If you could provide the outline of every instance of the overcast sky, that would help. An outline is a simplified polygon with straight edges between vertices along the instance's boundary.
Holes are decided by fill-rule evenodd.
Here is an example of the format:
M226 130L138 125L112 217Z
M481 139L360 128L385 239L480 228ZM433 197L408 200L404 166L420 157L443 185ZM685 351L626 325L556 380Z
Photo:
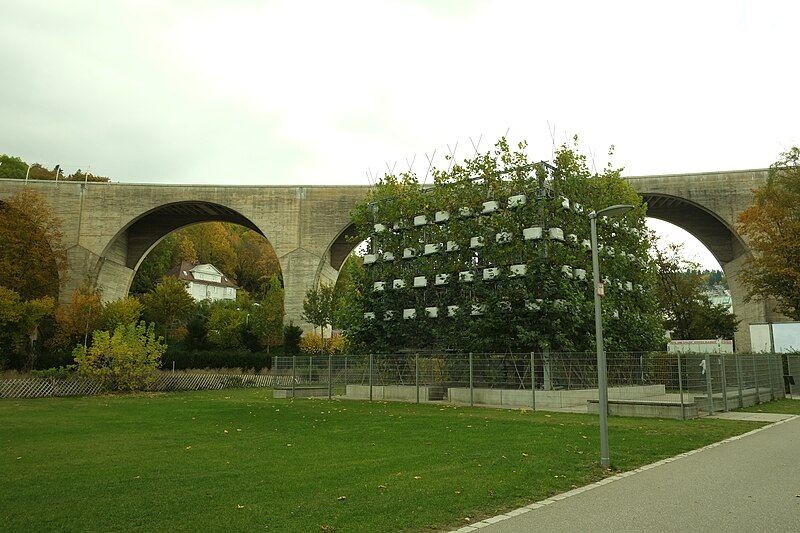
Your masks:
M437 161L458 142L457 158L472 153L470 138L485 148L507 131L512 140L527 139L532 159L549 159L553 145L576 133L597 167L605 164L609 144L617 146L613 162L633 175L766 167L784 149L800 142L800 108L797 104L799 2L511 2L495 1L365 2L165 1L4 0L0 13L0 151L71 171L78 167L122 181L266 184L366 184L368 169L376 173L396 163L399 171L416 156L416 170L423 171L434 148Z

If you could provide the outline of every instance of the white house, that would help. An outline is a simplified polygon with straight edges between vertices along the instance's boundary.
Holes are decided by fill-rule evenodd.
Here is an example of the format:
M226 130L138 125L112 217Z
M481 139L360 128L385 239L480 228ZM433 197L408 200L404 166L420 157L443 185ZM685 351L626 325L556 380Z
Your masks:
M196 301L207 300L235 300L238 287L229 280L224 274L211 264L194 265L184 260L177 270L171 273L185 283L187 291Z

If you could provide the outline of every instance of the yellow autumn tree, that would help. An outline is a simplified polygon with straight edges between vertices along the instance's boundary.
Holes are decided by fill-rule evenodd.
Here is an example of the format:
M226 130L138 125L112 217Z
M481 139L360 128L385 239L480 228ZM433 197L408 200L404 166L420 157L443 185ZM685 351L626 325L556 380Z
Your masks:
M754 203L739 216L738 230L747 239L752 255L747 259L742 273L743 279L749 290L748 297L772 298L776 301L780 312L796 320L800 320L800 215L800 148L794 147L780 155L779 159L770 167L768 181L763 187L754 191Z

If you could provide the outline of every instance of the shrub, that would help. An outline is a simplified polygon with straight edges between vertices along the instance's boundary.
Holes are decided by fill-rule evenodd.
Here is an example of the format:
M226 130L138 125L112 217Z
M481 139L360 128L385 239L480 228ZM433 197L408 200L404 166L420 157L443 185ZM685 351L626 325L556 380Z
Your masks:
M97 380L105 390L125 390L132 391L145 389L152 381L154 372L158 367L166 348L163 338L156 337L153 324L145 328L144 322L138 325L130 324L117 326L112 334L106 331L94 331L91 347L78 346L73 352L80 374Z
M301 328L290 323L284 327L284 353L288 355L295 355L299 353L299 345L302 334L303 333Z
M103 308L101 318L101 327L105 330L112 331L117 325L134 324L139 322L142 312L142 304L135 298L130 296L111 302L107 302Z
M308 355L318 355L323 353L323 341L321 336L315 333L309 333L302 336L299 344L299 348L302 353ZM344 352L346 342L344 336L339 335L324 339L325 354L337 355Z
M170 371L174 360L176 370L211 368L218 369L228 369L239 368L243 370L252 370L256 372L271 367L271 356L263 352L251 352L245 349L227 350L193 350L170 346L162 361L162 368Z
M55 367L42 370L32 370L31 373L34 377L43 379L58 380L64 380L73 376L77 368L77 365L67 365L65 366Z

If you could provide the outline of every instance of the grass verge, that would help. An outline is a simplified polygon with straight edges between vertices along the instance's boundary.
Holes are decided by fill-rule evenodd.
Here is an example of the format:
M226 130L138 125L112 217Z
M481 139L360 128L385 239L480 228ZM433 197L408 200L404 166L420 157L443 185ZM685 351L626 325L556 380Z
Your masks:
M741 409L741 411L750 412L777 413L784 414L800 415L800 400L785 398L752 406Z
M0 522L5 530L183 530L364 531L417 530L460 525L598 480L606 475L598 466L598 428L595 416L397 403L313 400L274 400L264 388L180 393L0 401L0 480ZM683 421L611 417L610 444L614 469L627 470L760 427L759 423L706 419Z

